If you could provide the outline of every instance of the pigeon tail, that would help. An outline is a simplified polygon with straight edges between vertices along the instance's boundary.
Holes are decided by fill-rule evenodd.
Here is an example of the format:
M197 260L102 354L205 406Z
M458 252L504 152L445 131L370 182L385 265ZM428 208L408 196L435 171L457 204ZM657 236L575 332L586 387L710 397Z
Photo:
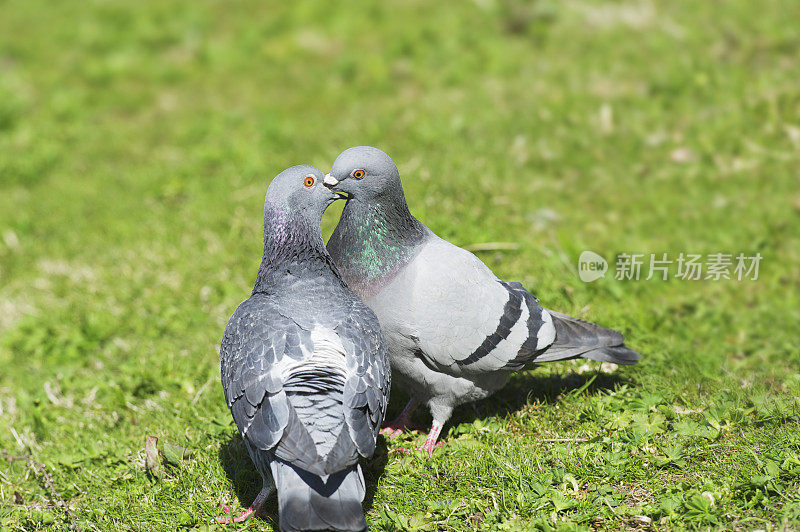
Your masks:
M281 530L290 532L301 531L364 531L367 527L362 504L365 493L364 478L359 465L355 464L324 478L303 470L276 458L271 464L271 468L278 492L279 524Z
M553 311L548 310L556 330L555 342L531 362L538 363L575 358L579 357L604 362L608 362L620 365L632 365L638 362L640 355L624 345L624 338L622 334L616 331Z

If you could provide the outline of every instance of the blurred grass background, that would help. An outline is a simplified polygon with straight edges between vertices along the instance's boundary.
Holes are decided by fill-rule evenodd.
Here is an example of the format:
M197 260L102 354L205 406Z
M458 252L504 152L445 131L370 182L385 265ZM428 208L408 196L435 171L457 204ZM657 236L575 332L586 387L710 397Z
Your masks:
M84 529L172 529L210 526L220 501L248 506L257 488L218 385L217 350L226 319L251 289L261 254L263 196L270 179L290 164L311 163L326 171L337 154L351 145L378 145L397 161L413 214L453 243L515 242L520 249L479 254L501 278L523 281L546 305L620 329L645 356L639 367L591 377L577 364L552 365L513 380L508 390L455 416L432 463L392 453L369 465L368 520L375 529L451 530L795 526L800 520L800 440L798 429L800 283L800 4L795 2L602 0L337 3L121 1L57 2L0 0L0 449L0 524L3 530L64 529L70 521L27 461L12 459L27 452L46 467ZM611 260L619 253L761 253L758 281L616 281L611 277L586 285L576 275L577 257L588 248ZM194 449L194 458L156 482L145 474L142 448L148 434ZM336 224L340 205L325 216L324 234ZM390 415L400 408L405 397L396 389Z

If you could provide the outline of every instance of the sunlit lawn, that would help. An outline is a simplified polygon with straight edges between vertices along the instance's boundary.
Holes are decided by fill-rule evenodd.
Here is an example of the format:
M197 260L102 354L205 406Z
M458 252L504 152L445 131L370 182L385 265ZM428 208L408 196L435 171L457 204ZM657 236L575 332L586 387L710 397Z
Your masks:
M238 510L251 503L259 484L225 405L218 380L217 351L226 319L250 291L260 258L263 196L270 178L289 165L309 162L326 171L339 151L357 144L377 145L392 155L400 168L412 212L440 235L462 246L495 243L477 254L504 279L522 281L547 306L622 330L643 358L639 366L614 370L580 362L553 364L517 377L492 399L460 408L442 433L446 444L431 461L391 451L423 441L421 432L379 446L379 455L365 466L370 486L366 503L370 527L377 530L667 529L800 527L800 358L797 339L800 305L800 4L791 2L544 1L384 2L368 6L331 3L67 2L0 1L0 449L0 530L66 529L73 520L82 530L152 530L212 527L221 501ZM614 280L618 254L652 254L762 254L758 280L682 280L673 262L668 279ZM147 474L143 448L148 434L193 452L158 479ZM610 261L607 277L589 284L577 278L577 259L589 249ZM389 415L397 413L407 397L395 389ZM325 215L324 234L334 227L341 205ZM250 528L270 530L271 522L254 519Z

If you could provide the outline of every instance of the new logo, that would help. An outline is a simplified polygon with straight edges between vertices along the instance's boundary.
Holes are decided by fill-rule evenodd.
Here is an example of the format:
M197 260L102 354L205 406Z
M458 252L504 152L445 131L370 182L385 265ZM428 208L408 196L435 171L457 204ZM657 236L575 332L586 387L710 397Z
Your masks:
M578 270L579 278L584 282L592 282L605 276L608 269L607 261L602 257L593 251L585 250L580 255L578 263Z

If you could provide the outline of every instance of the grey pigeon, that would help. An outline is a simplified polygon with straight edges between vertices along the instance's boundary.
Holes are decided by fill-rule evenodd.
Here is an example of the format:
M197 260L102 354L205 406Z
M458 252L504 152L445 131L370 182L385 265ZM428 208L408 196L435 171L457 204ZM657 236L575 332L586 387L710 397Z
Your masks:
M379 317L395 378L412 397L402 414L386 427L390 435L397 435L406 426L417 403L427 405L434 419L423 449L430 457L443 425L457 405L485 398L504 386L512 372L529 368L538 363L579 357L618 364L636 364L640 355L625 346L621 333L546 309L519 283L502 281L473 254L442 239L411 215L406 203L397 168L391 158L379 149L365 146L347 149L339 155L323 183L332 189L350 196L327 247L346 282Z
M225 398L253 462L263 479L265 485L249 509L236 518L220 517L219 522L239 521L257 511L277 486L280 530L362 530L367 527L362 506L365 493L364 479L358 460L372 455L385 412L390 385L390 365L376 315L346 286L327 252L319 229L322 215L327 206L340 196L322 185L323 174L313 166L301 165L284 170L268 186L264 210L264 252L251 297L239 305L226 326L220 350L220 369Z

